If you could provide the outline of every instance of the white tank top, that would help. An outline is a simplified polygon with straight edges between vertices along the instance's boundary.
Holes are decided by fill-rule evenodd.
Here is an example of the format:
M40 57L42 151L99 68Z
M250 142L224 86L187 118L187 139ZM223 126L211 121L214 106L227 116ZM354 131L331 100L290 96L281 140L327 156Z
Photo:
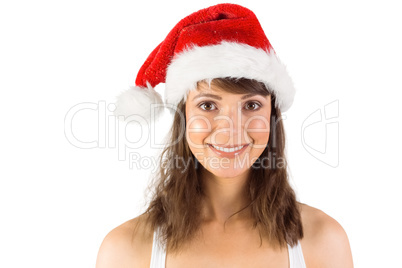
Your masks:
M166 252L159 242L158 237L159 234L157 230L155 233L154 231L153 242L151 259L151 263L150 268L165 268ZM294 246L292 248L289 244L288 247L289 257L289 261L290 265L289 268L306 268L303 255L301 246L299 242Z

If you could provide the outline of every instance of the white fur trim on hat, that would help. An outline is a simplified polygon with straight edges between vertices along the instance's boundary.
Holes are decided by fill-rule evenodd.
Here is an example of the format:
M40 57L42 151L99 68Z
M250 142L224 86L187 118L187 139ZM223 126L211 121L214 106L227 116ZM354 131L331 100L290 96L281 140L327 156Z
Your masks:
M168 67L167 71L165 88L165 97L166 103L174 104L178 104L183 97L186 100L189 90L195 89L197 82L206 79L220 78L227 77L253 79L262 82L273 91L276 97L276 105L283 112L289 109L293 102L295 91L293 84L284 64L280 61L273 50L268 51L245 44L225 41L217 45L205 46L201 47L197 46L192 46L180 53L176 55Z
M136 115L140 116L148 122L151 118L151 110L153 110L156 119L162 113L164 105L161 97L159 93L154 90L148 83L148 88L144 88L136 86L135 87L131 87L127 90L121 93L117 98L116 104L116 108L113 114L123 120L132 115ZM120 117L124 115L124 118Z

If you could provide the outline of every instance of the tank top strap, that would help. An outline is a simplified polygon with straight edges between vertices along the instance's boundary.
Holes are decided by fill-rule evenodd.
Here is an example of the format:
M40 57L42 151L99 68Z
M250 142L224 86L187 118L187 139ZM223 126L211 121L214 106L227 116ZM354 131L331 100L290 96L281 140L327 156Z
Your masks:
M301 246L300 241L298 241L297 244L292 247L289 244L288 246L289 256L290 268L306 268L306 264L305 263L303 254Z
M155 228L157 229L154 231L153 240L152 251L150 268L165 268L166 251L160 240L160 235L159 228Z

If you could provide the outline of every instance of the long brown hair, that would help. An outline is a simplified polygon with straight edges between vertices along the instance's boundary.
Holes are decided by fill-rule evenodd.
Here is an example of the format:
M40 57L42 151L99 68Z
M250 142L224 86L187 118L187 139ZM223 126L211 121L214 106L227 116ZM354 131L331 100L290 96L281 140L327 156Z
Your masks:
M275 96L263 83L253 80L242 78L219 78L208 81L225 91L237 94L252 93L262 94L266 96L270 94L272 104L269 142L260 157L251 167L251 171L248 180L248 196L251 201L246 207L235 213L227 219L247 208L250 208L254 228L258 227L261 244L263 236L280 246L293 245L303 237L303 232L300 213L298 208L295 194L288 181L287 166L285 155L285 134L280 111L275 105ZM176 252L196 234L202 220L201 215L201 202L204 197L200 175L202 167L190 150L185 135L185 98L178 105L174 115L174 119L171 131L169 132L167 144L160 156L160 168L154 179L154 184L148 189L152 191L152 197L145 212L146 222L153 230L160 228L161 242L166 245L169 251Z

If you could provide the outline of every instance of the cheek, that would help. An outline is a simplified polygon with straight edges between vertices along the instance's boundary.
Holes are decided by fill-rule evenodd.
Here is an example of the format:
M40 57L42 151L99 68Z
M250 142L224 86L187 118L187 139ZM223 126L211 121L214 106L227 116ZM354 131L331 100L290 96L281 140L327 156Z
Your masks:
M265 144L268 142L270 131L270 123L266 118L263 118L259 119L254 119L250 121L249 122L246 128L248 135L253 138L254 142L257 144Z
M194 118L194 117L187 120L186 125L186 137L188 142L190 146L201 145L203 144L203 140L210 135L211 131L211 125L207 119L203 118Z

